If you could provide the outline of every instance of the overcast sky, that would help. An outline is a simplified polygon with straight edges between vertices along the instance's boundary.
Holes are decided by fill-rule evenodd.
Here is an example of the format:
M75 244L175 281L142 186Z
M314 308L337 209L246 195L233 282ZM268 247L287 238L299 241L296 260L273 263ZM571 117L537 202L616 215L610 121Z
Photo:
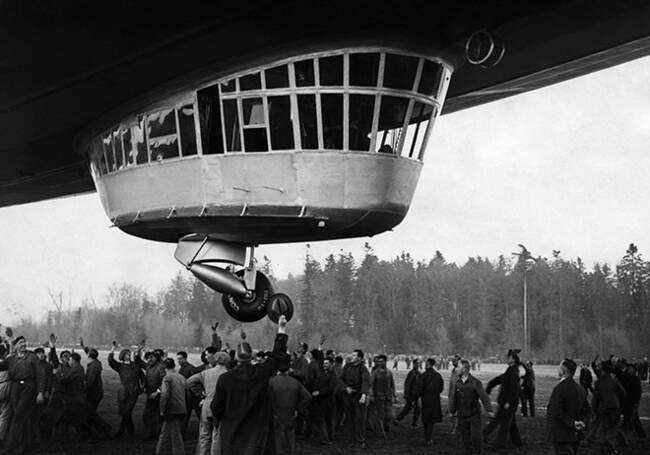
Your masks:
M390 259L405 249L417 259L431 258L435 250L441 250L447 259L461 264L470 256L495 257L515 251L517 243L524 243L535 255L550 256L553 249L560 250L565 258L581 257L589 266L596 262L617 263L631 241L638 245L642 253L650 253L650 58L646 58L533 92L441 117L437 122L425 156L425 163L412 207L403 223L390 232L375 237L312 243L313 254L319 259L343 249L361 257L361 246L368 240L380 258ZM48 291L64 293L66 301L76 306L86 295L101 301L109 284L126 281L144 286L154 294L183 268L173 259L174 245L136 239L110 226L96 194L92 194L0 209L0 324L26 316L40 318L51 305ZM306 244L286 244L259 248L258 253L269 255L277 276L301 273Z

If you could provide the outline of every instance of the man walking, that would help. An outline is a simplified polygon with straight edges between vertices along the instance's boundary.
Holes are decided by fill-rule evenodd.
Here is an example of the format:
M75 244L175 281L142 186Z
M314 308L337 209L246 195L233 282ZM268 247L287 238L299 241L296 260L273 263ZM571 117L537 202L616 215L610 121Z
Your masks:
M353 353L352 359L344 367L342 379L345 385L345 419L353 441L353 445L362 448L366 447L365 429L370 381L370 375L364 364L364 354L362 350L356 349Z
M421 378L421 384L420 393L422 404L422 419L424 430L425 443L428 447L433 444L432 436L434 424L442 421L442 416L440 396L444 389L444 382L440 373L435 370L435 359L429 358L426 362L426 368L424 373Z
M523 366L525 370L524 378L522 378L521 397L521 411L523 416L526 417L529 415L534 418L535 414L535 403L534 399L535 393L535 374L533 368L533 361L527 361Z
M185 451L182 436L181 430L186 410L185 395L186 388L185 378L175 371L175 363L173 359L168 358L162 363L165 370L165 375L162 380L159 404L159 413L163 420L156 448L156 455L164 453L170 446L172 455L185 455Z
M449 409L450 413L456 415L458 429L461 435L465 455L477 455L481 453L482 447L482 422L480 400L485 410L488 414L492 415L492 407L488 395L486 394L480 381L470 374L470 362L466 359L462 359L459 366L459 372L454 383L454 387L450 395Z
M398 425L406 416L413 407L413 414L411 428L417 428L417 422L420 415L419 396L419 392L421 387L420 383L422 374L419 370L420 368L420 363L418 359L413 362L413 367L408 373L404 383L404 394L405 406L393 422Z
M560 382L553 390L547 408L547 430L555 455L577 455L579 444L577 434L586 428L585 422L590 412L586 397L586 393L582 386L576 383L573 378L577 367L576 363L570 359L565 359L560 365L559 372Z
M386 356L382 354L376 357L376 368L372 371L370 379L370 402L374 409L374 431L386 439L386 433L390 431L390 423L393 417L392 410L393 403L396 398L395 386L392 373L387 369L386 360Z

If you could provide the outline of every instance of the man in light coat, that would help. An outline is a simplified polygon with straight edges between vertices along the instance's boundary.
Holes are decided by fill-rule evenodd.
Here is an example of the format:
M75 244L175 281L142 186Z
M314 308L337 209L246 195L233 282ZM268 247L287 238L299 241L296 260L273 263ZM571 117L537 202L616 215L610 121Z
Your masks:
M182 427L186 411L186 402L185 398L186 382L184 377L175 371L175 361L168 357L163 363L165 370L165 375L162 381L160 397L160 415L163 421L156 448L157 455L168 451L170 446L172 455L185 455L185 452L182 435Z

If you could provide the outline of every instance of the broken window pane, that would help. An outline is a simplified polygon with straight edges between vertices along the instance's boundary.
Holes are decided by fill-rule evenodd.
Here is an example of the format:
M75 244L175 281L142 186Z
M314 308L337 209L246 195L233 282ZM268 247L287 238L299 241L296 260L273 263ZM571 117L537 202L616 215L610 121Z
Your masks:
M426 95L435 96L437 87L441 84L442 69L442 65L425 59L418 88L418 92Z
M102 140L103 147L104 153L106 157L108 172L112 172L116 170L115 164L114 153L112 143L112 135L110 132L104 136Z
M150 139L149 143L151 152L151 157L152 161L160 161L171 158L179 158L179 153L177 135L169 135L167 136L159 137Z
M181 107L178 111L179 124L182 155L185 156L197 155L197 148L195 128L194 117L194 106L190 104Z
M244 119L243 122L245 126L254 125L265 125L263 101L261 97L259 98L255 98L243 99L242 103L243 111L243 115Z
M241 151L240 128L237 106L237 100L224 100L223 102L226 143L227 151Z
M219 93L215 85L198 91L197 93L199 110L199 119L203 154L222 154L224 151L221 118L221 112L219 98Z
M291 105L289 96L272 96L268 98L271 145L273 150L285 150L294 148L293 128L293 124L291 116Z
M240 82L240 91L249 90L256 90L261 89L261 81L260 72L240 77L239 84Z
M165 136L173 134L176 134L176 122L173 108L170 109L159 111L147 115L147 132L149 138Z
M232 79L224 82L221 82L220 85L222 93L234 92L236 89L236 79Z
M359 95L351 94L349 100L349 150L369 151L370 147L370 136L372 129L373 116L374 112L375 99L375 95Z
M349 79L351 86L375 87L377 85L379 62L379 53L361 53L359 54L351 54L349 57L350 70Z
M407 56L391 54L386 54L386 58L384 76L383 86L389 88L408 90L412 90L415 76L418 64L418 58Z
M266 132L266 128L248 128L244 130L244 134L245 148L246 152L261 152L268 151L268 146Z
M132 150L128 153L132 154L134 149L136 154L136 164L143 164L148 162L147 149L145 141L144 131L144 118L139 116L137 124L131 127L131 144Z
M341 150L343 147L343 94L324 94L321 96L322 112L323 133L324 149L336 149Z
M316 110L315 95L297 95L299 115L301 140L302 149L318 149L317 115Z
M409 101L405 98L390 96L382 96L376 146L379 153L396 153L399 142L400 135Z
M296 86L299 87L310 86L314 86L315 81L314 74L314 60L310 59L309 60L305 60L294 63Z
M320 85L329 86L339 86L343 85L343 55L336 55L338 56L325 57L319 58L319 65Z
M117 170L124 168L125 166L124 160L122 143L120 130L113 131L113 141L115 154L116 166Z
M265 71L266 89L283 88L289 86L288 70L287 65L280 66L268 69Z

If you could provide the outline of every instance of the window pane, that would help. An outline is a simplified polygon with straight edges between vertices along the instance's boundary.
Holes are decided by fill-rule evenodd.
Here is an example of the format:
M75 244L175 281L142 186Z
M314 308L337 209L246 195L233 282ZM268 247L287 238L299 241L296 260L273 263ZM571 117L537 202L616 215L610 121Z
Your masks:
M310 60L299 61L294 63L295 72L296 86L300 87L307 86L314 86L315 81L314 74L314 61L310 59Z
M237 104L236 100L224 100L223 103L226 139L227 151L241 151L240 130L237 108Z
M131 129L129 128L125 130L123 130L123 134L122 136L124 149L125 161L126 166L132 166L136 164L137 151L133 149Z
M197 92L199 111L199 119L203 154L221 154L224 152L223 147L223 140L221 118L221 112L219 98L219 93L216 86L212 86L204 89Z
M421 142L426 130L429 119L433 110L433 106L419 102L415 102L405 134L404 145L402 151L402 156L407 156L413 158L417 158L418 149L417 148L416 143Z
M119 129L113 132L113 140L115 153L116 167L117 169L121 169L125 167L121 137L121 133Z
M343 149L343 95L339 94L323 94L321 97L322 111L323 133L324 149Z
M440 85L442 72L442 67L440 64L425 60L422 73L419 84L418 92L427 95L435 95L437 87Z
M377 83L379 63L379 53L363 53L361 54L351 54L349 57L350 69L350 73L349 77L350 81L350 85L354 86L375 87Z
M239 84L240 82L240 90L254 90L261 89L261 80L260 73L252 74L240 77Z
M401 130L408 105L409 99L390 96L382 96L376 147L378 152L385 153L395 153L399 143L399 139Z
M429 105L424 105L423 109L417 111L418 115L417 119L419 127L412 147L410 157L420 160L424 152L423 148L426 147L426 143L424 142L426 131L433 113L434 107Z
M92 142L91 146L92 148L92 152L98 164L100 174L103 175L107 173L107 166L103 148L101 140L96 139Z
M408 90L412 90L419 58L392 54L386 54L386 58L383 87Z
M349 100L349 111L350 115L349 122L349 146L350 150L369 151L370 145L370 136L372 129L372 125L374 110L375 96L369 95L357 95L351 94Z
M291 116L291 106L289 96L272 96L268 98L271 145L273 150L285 150L294 148L293 131L293 124Z
M220 83L222 93L234 92L236 89L236 81L235 79L231 79L231 80L223 82Z
M112 144L112 134L108 133L103 137L102 142L105 156L106 156L108 172L112 172L116 169L115 165L114 154Z
M266 87L268 89L288 87L289 85L288 73L288 69L286 65L276 67L269 69L265 71Z
M266 128L249 128L244 130L244 134L245 148L246 152L259 152L268 151L268 148L266 132Z
M161 161L166 159L179 157L178 143L176 135L169 135L164 137L154 138L149 141L150 144L151 156L152 161Z
M131 147L136 149L136 160L137 164L141 164L148 163L147 149L145 141L144 131L144 118L139 116L138 120L138 124L131 127Z
M176 134L176 128L174 108L152 113L147 115L147 130L149 138L165 136L173 134Z
M303 149L318 149L317 119L315 97L315 95L297 95L300 125L301 143Z
M243 122L245 126L254 125L265 125L264 112L263 102L262 98L251 98L242 100L243 112Z
M194 114L194 106L190 104L182 107L178 110L179 123L182 155L185 156L196 155L197 153L196 135L195 131Z
M343 85L343 58L342 54L337 56L325 57L319 59L319 65L320 85L329 86L338 86Z

